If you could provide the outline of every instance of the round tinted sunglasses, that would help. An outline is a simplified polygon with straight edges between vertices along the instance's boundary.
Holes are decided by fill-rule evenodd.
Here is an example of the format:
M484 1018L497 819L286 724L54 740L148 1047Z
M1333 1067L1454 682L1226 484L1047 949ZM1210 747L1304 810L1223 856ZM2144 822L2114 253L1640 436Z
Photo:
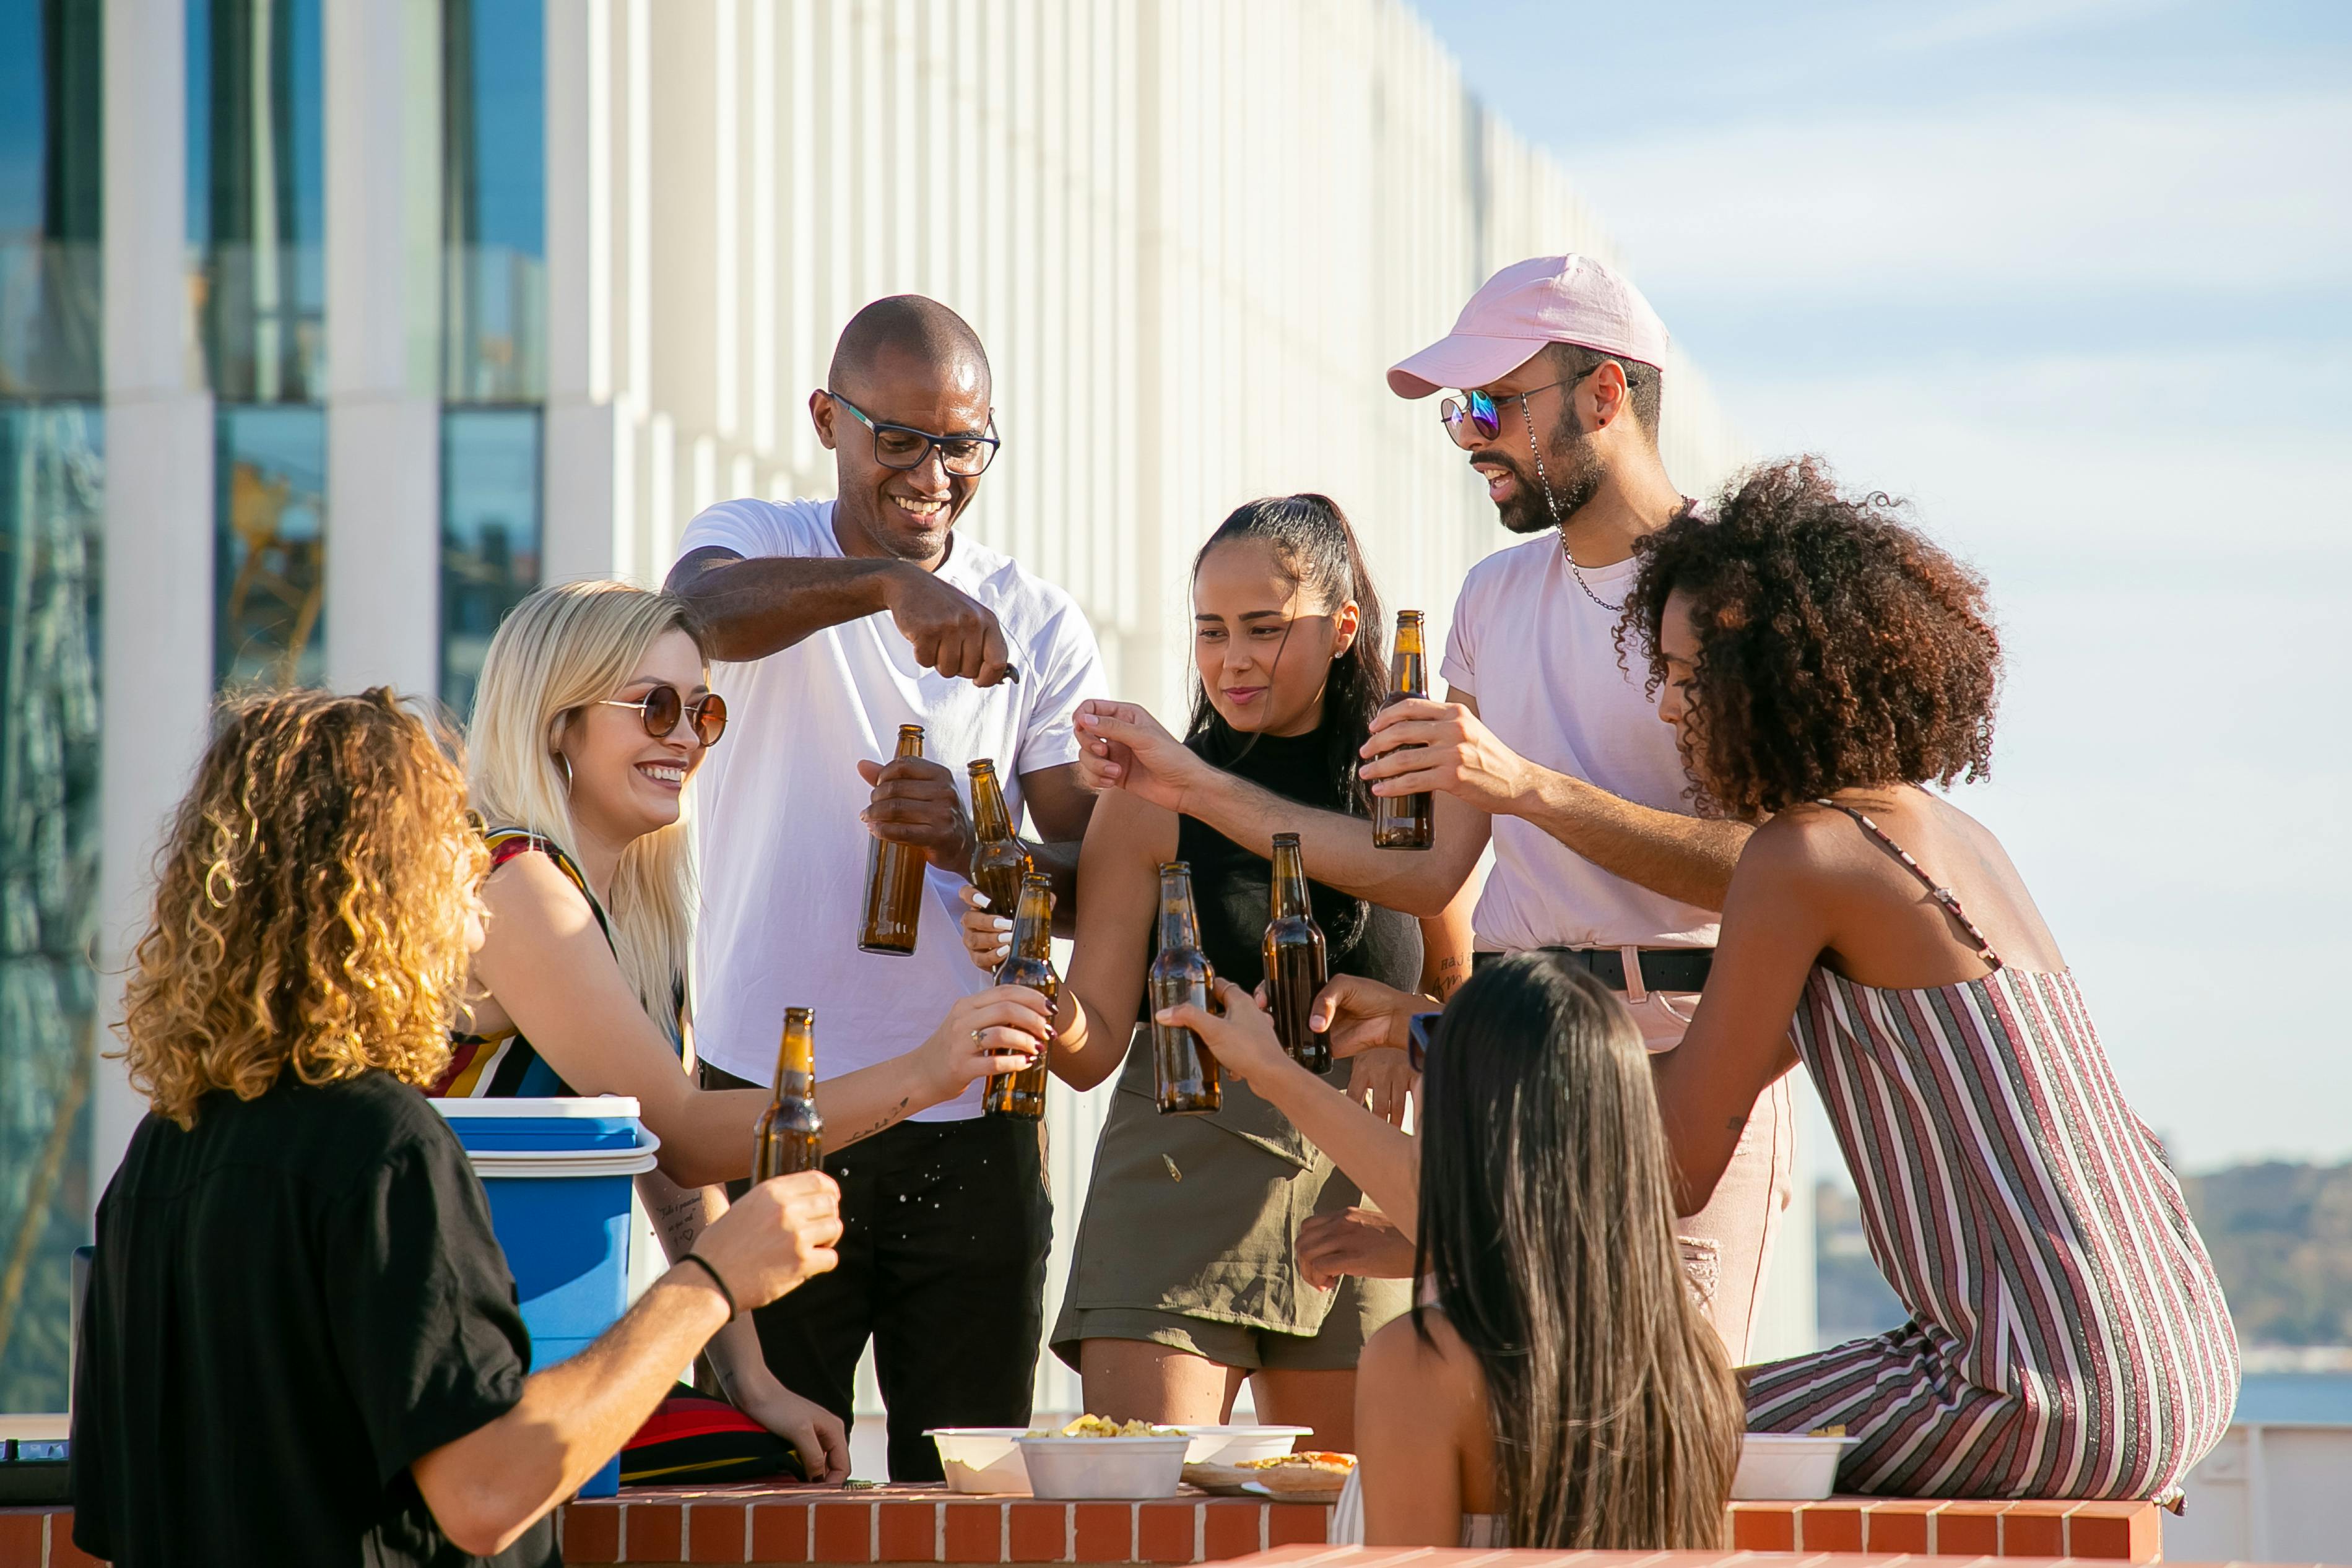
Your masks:
M657 683L640 700L604 699L597 705L639 709L647 736L661 740L673 734L681 717L688 718L699 743L706 747L715 745L725 730L728 716L725 700L712 692L688 704L675 686Z
M1454 443L1465 449L1474 449L1481 441L1491 441L1499 434L1501 404L1523 401L1538 392L1568 383L1562 381L1497 399L1484 392L1466 392L1462 398L1445 398L1440 404L1440 417Z

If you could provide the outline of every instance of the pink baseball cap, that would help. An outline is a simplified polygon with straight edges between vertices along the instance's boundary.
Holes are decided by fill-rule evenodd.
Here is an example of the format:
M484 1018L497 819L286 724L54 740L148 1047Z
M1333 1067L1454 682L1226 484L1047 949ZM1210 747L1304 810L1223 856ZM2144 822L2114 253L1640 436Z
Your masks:
M1450 335L1391 368L1386 374L1392 391L1402 398L1421 399L1444 387L1477 388L1507 375L1550 343L1568 343L1662 368L1670 340L1663 322L1638 290L1603 264L1588 256L1571 254L1533 258L1502 268L1485 283L1464 308Z

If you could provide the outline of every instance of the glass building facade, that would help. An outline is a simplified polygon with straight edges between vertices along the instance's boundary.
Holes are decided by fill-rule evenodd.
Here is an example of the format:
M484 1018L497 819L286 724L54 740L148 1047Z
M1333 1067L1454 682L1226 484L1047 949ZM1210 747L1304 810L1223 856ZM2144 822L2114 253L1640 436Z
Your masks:
M101 8L78 0L0 0L0 1411L64 1409L72 1249L85 1239L91 1204L88 1111L100 1009L92 958L98 926L100 828L100 620L102 531Z
M319 0L188 0L186 15L187 206L194 317L208 384L215 398L215 679L223 685L316 683L323 671L325 495L322 60Z
M499 620L541 582L541 450L545 360L544 8L494 0L443 0L443 364L440 697L461 720L469 716L483 655Z

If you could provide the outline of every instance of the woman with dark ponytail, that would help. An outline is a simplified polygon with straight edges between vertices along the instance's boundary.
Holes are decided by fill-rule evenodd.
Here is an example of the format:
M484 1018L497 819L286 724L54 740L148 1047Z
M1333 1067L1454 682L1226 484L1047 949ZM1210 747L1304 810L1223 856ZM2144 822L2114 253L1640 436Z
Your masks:
M1247 1085L1227 1079L1221 1111L1207 1115L1159 1115L1148 1043L1128 1049L1142 1012L1161 862L1190 862L1205 951L1220 975L1255 988L1270 900L1270 862L1196 821L1117 790L1099 798L1080 857L1086 915L1056 1013L1053 1071L1080 1089L1121 1072L1097 1155L1053 1349L1083 1375L1087 1409L1110 1417L1209 1424L1227 1419L1244 1378L1253 1379L1259 1419L1313 1427L1317 1448L1353 1448L1354 1368L1365 1338L1411 1304L1408 1281L1323 1273L1298 1257L1301 1228L1340 1228L1361 1195L1325 1154ZM1195 696L1186 744L1207 761L1308 807L1370 814L1354 765L1384 693L1383 612L1351 527L1328 497L1310 494L1255 500L1232 513L1202 546L1193 567ZM1314 917L1327 936L1330 970L1433 994L1467 971L1467 904L1425 923L1310 883ZM1335 1066L1330 1082L1391 1121L1401 1121L1412 1076L1402 1050L1378 1048ZM1012 912L972 908L964 927L975 961L992 971L1003 956Z

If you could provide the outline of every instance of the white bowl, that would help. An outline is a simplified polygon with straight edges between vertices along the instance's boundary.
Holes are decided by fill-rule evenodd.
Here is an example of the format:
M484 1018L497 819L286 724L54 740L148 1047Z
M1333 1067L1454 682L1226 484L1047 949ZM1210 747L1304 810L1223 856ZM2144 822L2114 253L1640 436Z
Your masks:
M1121 1500L1163 1498L1176 1496L1191 1437L1181 1433L1165 1437L1023 1437L1015 1440L1034 1497L1056 1500Z
M1024 1427L950 1427L929 1429L940 1454L947 1482L953 1492L989 1495L1029 1495L1031 1490L1025 1466L1015 1440L1026 1434Z
M1278 1457L1292 1451L1297 1438L1312 1436L1314 1428L1294 1426L1243 1425L1186 1425L1181 1428L1193 1438L1186 1455L1185 1463L1235 1466L1248 1460Z
M1860 1441L1854 1437L1748 1433L1745 1437L1730 1495L1734 1500L1809 1500L1825 1499L1832 1494L1838 1464L1843 1449Z

